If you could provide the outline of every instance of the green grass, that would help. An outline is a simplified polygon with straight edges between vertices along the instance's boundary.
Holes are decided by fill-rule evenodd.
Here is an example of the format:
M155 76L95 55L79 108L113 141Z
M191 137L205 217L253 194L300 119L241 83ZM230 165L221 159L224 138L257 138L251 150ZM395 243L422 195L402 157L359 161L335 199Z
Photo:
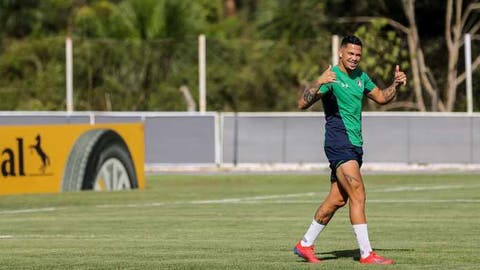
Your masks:
M348 218L348 208L341 209L317 241L317 255L325 260L323 265L313 265L304 263L292 253L292 248L305 231L317 206L328 190L329 181L326 175L158 175L149 177L146 190L103 193L87 192L41 195L0 196L0 269L278 269L478 269L480 262L480 175L366 175L365 179L368 197L367 212L371 242L378 253L396 259L396 266L362 266L355 260L358 250Z

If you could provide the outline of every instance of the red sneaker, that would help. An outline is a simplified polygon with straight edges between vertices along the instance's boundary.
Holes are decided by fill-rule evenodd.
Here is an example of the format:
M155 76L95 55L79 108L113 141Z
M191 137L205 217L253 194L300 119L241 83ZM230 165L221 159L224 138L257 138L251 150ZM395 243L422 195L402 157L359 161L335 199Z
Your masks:
M321 261L315 256L314 249L314 245L303 247L299 241L294 248L293 251L293 252L300 257L301 257L310 263L321 263Z
M358 261L362 264L394 264L394 262L392 259L388 259L381 256L372 251L368 257L364 258L360 258L360 261Z

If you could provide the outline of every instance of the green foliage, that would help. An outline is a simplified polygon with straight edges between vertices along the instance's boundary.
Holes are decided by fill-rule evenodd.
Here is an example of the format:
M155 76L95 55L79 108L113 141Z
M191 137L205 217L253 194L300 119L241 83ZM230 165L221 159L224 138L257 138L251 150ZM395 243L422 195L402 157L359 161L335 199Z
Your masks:
M19 38L25 37L29 34L35 29L39 28L41 21L41 13L39 9L39 1L31 0L5 0L0 2L0 15L1 35L9 36Z
M198 98L198 35L204 33L207 37L207 109L221 111L296 111L295 103L300 91L327 67L331 58L331 34L354 32L365 42L361 65L380 87L390 85L396 63L408 73L409 59L404 36L392 30L383 19L367 24L335 24L337 16L384 13L390 9L396 12L390 14L395 18L399 17L399 4L386 1L368 1L356 4L349 10L343 8L352 1L282 0L249 0L237 1L237 12L232 16L224 15L224 0L46 0L42 1L22 0L0 1L0 92L5 96L0 103L0 110L65 110L65 56L64 37L67 33L73 37L74 59L74 101L76 110L185 110L185 101L178 89L182 84L189 88L194 98ZM432 66L444 66L443 57L434 57L444 50L438 38L426 43L425 55L433 59ZM405 87L396 100L412 100L412 91L405 91ZM432 72L440 84L444 84L442 73L434 67Z
M362 59L361 66L367 73L372 74L377 78L377 84L383 87L390 85L393 79L394 70L396 65L399 65L402 70L409 70L408 51L406 41L394 31L387 28L387 22L382 19L378 19L369 24L360 26L355 33L363 42Z
M31 40L27 39L19 41L12 41L8 42L0 60L0 93L5 93L2 104L2 109L7 110L57 110L61 108L64 99L65 85L65 72L63 62L64 57L63 44L63 40L58 38L53 38L37 40L37 39Z
M178 87L196 77L193 70L185 68L196 62L196 50L190 49L196 45L196 40L187 40L183 42L171 41L120 41L108 39L102 40L78 39L74 57L77 61L75 62L76 76L75 84L78 90L76 92L80 110L179 110L183 109L183 100L178 91Z
M319 40L303 40L292 44L286 40L260 40L252 41L228 39L230 40L210 40L208 48L208 75L209 103L213 110L224 111L288 111L296 109L296 100L305 83L315 77L319 72L319 67L326 67L324 60L330 44L323 43Z
M115 5L106 1L99 1L89 6L83 6L77 10L74 20L74 33L79 36L98 37L109 37L124 38L129 36L127 35L133 31L127 27L121 18L121 14Z
M377 19L368 24L363 25L357 28L355 34L361 39L363 44L361 65L362 69L370 75L379 88L384 88L390 85L394 79L395 66L399 65L401 70L408 74L410 67L408 50L405 38L393 30L389 29L385 19ZM411 76L407 83L407 87L400 87L397 96L397 100L413 100L413 91L409 90L412 83ZM371 103L372 106L380 107L378 105Z
M135 39L148 40L169 38L180 39L186 36L202 32L205 27L205 22L208 15L207 10L203 10L201 4L185 0L126 0L119 3L118 5L108 1L107 0L97 1L90 5L85 5L78 10L75 15L75 34L79 36L92 38L99 37L103 37L123 39Z
M186 103L178 90L181 85L188 86L194 97L198 96L197 35L204 31L209 35L207 39L208 95L208 109L224 111L293 110L298 93L305 83L317 75L321 66L327 66L323 59L328 59L329 43L324 43L316 24L303 27L296 16L284 17L290 8L311 9L303 13L311 18L323 8L312 0L300 5L296 0L279 4L272 14L272 20L276 26L261 30L268 22L260 15L258 36L271 37L285 37L278 39L255 40L237 38L257 30L251 27L245 27L248 15L240 12L237 16L224 18L222 1L152 0L125 0L118 3L104 0L94 0L75 7L65 6L65 1L48 0L61 10L73 11L72 29L74 36L74 101L76 110L183 110ZM56 57L45 59L48 63L44 69L33 69L28 61L15 57L19 52L15 49L17 45L31 46L28 50L39 52L45 48L36 43L11 41L7 46L0 63L3 69L4 92L12 92L12 86L25 92L21 95L29 97L25 103L19 101L5 105L3 109L45 109L62 110L64 106L64 51L63 42L60 37L49 50L55 50ZM259 14L264 14L274 1L266 1L258 7ZM29 59L37 57L34 52L25 52L23 57ZM295 23L290 30L282 28L291 23ZM35 75L25 80L24 72ZM316 38L301 40L295 38L312 36ZM22 76L15 76L17 70L22 70ZM296 31L295 36L289 36L288 31ZM46 89L56 89L47 95ZM13 101L19 97L11 96Z
M322 1L312 0L306 0L302 1L294 0L285 0L281 1L259 1L259 9L256 23L259 37L270 39L280 39L285 38L289 40L308 39L315 38L325 33L324 18L324 5Z

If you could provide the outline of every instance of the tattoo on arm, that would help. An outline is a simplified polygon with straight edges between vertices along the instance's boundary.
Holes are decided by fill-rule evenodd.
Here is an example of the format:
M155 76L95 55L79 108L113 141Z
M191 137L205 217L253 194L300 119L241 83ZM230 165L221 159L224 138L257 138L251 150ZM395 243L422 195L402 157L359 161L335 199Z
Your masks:
M302 99L303 99L301 103L302 103L301 109L306 109L308 108L320 98L320 94L318 93L318 89L320 85L316 83L314 83L305 89L302 95Z
M314 89L310 88L308 88L304 90L303 97L306 104L311 103L315 96L315 92L311 91Z
M396 94L396 88L394 84L392 84L392 85L382 90L382 93L384 97L386 103L390 102L395 96Z

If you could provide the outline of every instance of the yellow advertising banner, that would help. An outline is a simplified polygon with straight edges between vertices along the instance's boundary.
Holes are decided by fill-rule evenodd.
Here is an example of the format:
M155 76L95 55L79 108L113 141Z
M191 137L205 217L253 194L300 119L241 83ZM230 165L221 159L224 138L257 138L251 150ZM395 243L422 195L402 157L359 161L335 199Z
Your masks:
M85 124L8 126L0 127L0 195L7 194L38 193L53 193L65 191L92 190L117 190L137 188L144 188L145 184L144 173L144 126L140 123L132 124L97 124L93 125Z

